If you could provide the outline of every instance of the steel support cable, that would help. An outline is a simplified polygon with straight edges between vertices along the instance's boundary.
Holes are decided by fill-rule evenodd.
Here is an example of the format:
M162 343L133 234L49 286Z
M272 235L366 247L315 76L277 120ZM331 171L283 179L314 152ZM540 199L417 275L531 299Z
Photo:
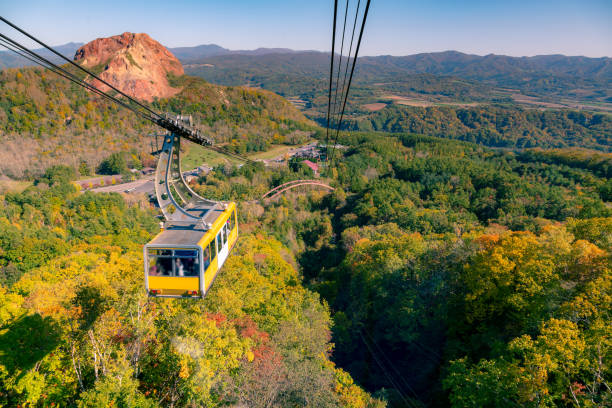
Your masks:
M357 6L355 12L355 16L352 29L351 40L347 60L345 67L345 71L341 88L342 89L341 98L342 99L345 93L346 79L347 81L349 62L350 64L350 58L352 51L357 20L359 14L360 4L360 0L358 0ZM338 131L340 127L340 124L338 124ZM339 77L337 81L339 84ZM335 142L334 144L333 150L335 147Z
M374 340L371 335L367 331L365 333L383 357L384 359L389 365L396 374L406 388L418 399L418 396L414 390L403 377L400 372L378 344Z
M332 34L332 47L331 51L330 74L329 84L328 99L327 119L326 136L325 142L326 146L326 162L327 164L329 150L327 146L329 139L330 116L331 100L332 89L333 75L334 57L335 51L335 42L336 26L337 16L338 0L335 0L334 5L333 29Z
M341 113L340 118L336 132L336 137L334 143L332 147L332 165L333 163L333 155L338 138L340 129L346 106L347 100L351 85L361 43L369 9L371 0L367 0L363 18L361 26L357 44L354 58L349 79Z
M220 153L230 156L245 162L249 164L253 164L257 163L257 162L239 154L230 151L217 146L208 145L206 146L202 146L204 147L217 152Z
M4 45L4 47L37 64L77 84L98 94L99 95L104 97L133 111L133 112L142 116L146 119L156 123L156 120L139 111L133 110L130 106L98 89L91 85L81 80L77 77L62 68L57 66L44 58L30 51L26 48L20 45L21 49L29 54L34 58L30 58L14 49ZM7 39L13 43L18 44L13 40L1 34L0 37Z
M0 45L1 45L9 51L11 51L16 54L17 54L23 58L28 60L32 62L37 65L41 65L43 68L48 69L58 74L63 76L63 74L60 74L51 67L48 66L38 61L32 57L21 51L16 47L12 45L12 44L0 37Z
M4 47L27 59L53 72L58 75L63 77L67 79L96 93L101 96L109 98L108 96L98 89L89 85L90 84L83 83L79 80L54 68L53 66L47 66L43 61L39 61L26 55L11 47L10 48L10 44L0 38L0 42L2 42Z
M441 356L430 348L426 347L422 344L415 340L410 343L418 347L427 358L433 363L437 363L441 360ZM391 366L398 375L400 375L399 371L393 364L380 347L374 340L371 335L367 331L365 333L371 341L381 353L385 359ZM406 383L405 384L410 390L410 386ZM412 391L415 396L417 394Z
M342 67L342 63L344 44L345 35L346 29L346 24L348 12L349 0L346 0L344 19L341 43L341 50L338 63L336 83L335 90L334 100L333 105L330 122L333 127L333 118L337 115L338 95L339 83L340 75ZM349 59L347 59L347 67L348 63ZM342 93L341 95L341 101L342 99Z
M381 369L384 375L387 379L391 385L391 386L395 388L400 396L407 406L412 407L416 407L416 403L408 400L404 395L401 390L387 371L384 366L378 358L369 344L366 340L360 328L357 328L360 336L367 348L377 364Z
M357 20L360 6L360 1L362 0L358 0L352 32L351 36L351 40L349 50L347 63L346 63L342 86L343 92L341 95L341 99L344 92L344 91L348 74L348 68L350 60L350 56L352 51L353 43Z
M428 354L431 356L429 357L431 361L436 363L440 361L442 358L437 352L429 347L422 344L415 340L411 343L414 344L424 352L422 353Z
M66 57L38 39L4 18L5 17L0 16L0 20L42 46L66 61L94 78L108 86L115 91L124 96L129 100L147 111L151 114L158 117L159 119L163 119L163 116L154 111L118 89L112 85L102 79L90 71Z
M362 331L362 333L365 333L368 337L371 343L375 345L377 349L383 357L384 359L389 365L401 380L401 381L406 388L418 399L418 395L416 393L404 379L401 374L396 368L394 365L386 355L379 345L377 344L369 333Z
M73 74L43 57L28 49L24 46L8 37L0 33L0 38L4 39L9 44L35 59L37 64L42 66L65 78L110 100L130 110L157 125L157 120L143 112L135 109L118 99L100 90L94 86L80 79ZM17 53L16 50L9 48L13 52ZM19 55L23 56L20 52Z

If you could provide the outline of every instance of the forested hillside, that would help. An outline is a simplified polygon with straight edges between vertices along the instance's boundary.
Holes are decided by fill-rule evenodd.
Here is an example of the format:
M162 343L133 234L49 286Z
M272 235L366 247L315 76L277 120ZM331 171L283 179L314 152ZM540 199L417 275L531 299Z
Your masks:
M395 407L428 406L478 407L489 406L606 406L612 403L610 360L611 265L612 227L610 157L596 153L561 151L500 152L462 142L405 134L360 133L340 138L348 148L329 177L337 188L334 193L293 194L264 205L248 202L273 186L292 179L312 176L305 165L278 172L250 166L239 169L219 167L193 187L205 196L242 201L240 210L246 222L241 230L264 230L276 237L296 254L306 282L331 305L333 320L334 361L368 389Z
M349 375L329 360L331 352L329 311L316 294L302 286L292 255L281 243L264 233L244 233L209 296L204 301L149 299L143 290L142 247L159 227L146 202L133 201L127 204L118 194L78 194L69 180L73 175L66 166L49 169L36 186L19 193L4 192L0 197L0 406L162 407L224 406L231 405L293 407L382 407L382 402L373 399L355 384Z
M574 146L609 151L612 144L612 104L612 76L609 59L556 56L521 58L491 55L483 57L451 52L402 57L384 56L360 58L345 115L348 130L379 130L391 132L412 132L477 142L488 146L520 148L527 147L561 147ZM257 55L220 55L191 60L185 66L185 71L222 85L245 85L267 89L298 102L307 116L324 126L326 122L329 55L315 52Z
M442 76L452 76L487 83L494 86L513 88L536 93L558 93L567 95L577 88L592 89L596 96L605 95L609 90L612 79L612 66L609 58L572 57L561 55L546 55L531 57L512 57L500 55L477 56L454 51L418 54L406 56L383 56L361 57L357 65L356 80L369 83L383 81L390 78L395 80L398 76L414 74L430 74ZM203 53L199 55L195 52L188 57L183 58L183 62L191 65L191 69L198 69L204 75L217 75L216 78L231 81L241 75L245 77L275 73L281 75L300 74L319 79L325 79L330 54L316 52L304 51L299 52L258 55L246 55L242 54L208 56ZM221 76L224 70L235 76ZM210 64L207 71L203 64Z
M346 122L346 128L358 130L379 130L391 132L410 132L469 141L493 147L519 148L540 147L551 148L570 147L578 147L612 151L612 115L564 110L540 110L503 106L484 106L461 108L447 106L420 108L391 105L386 108L362 117L348 118Z
M518 58L500 55L469 55L454 51L427 53L405 56L376 56L359 58L355 74L355 84L366 87L372 92L378 90L393 91L410 89L409 84L420 75L429 75L443 80L446 93L464 100L469 96L474 100L490 100L516 93L541 97L554 102L564 98L612 103L612 66L610 58L571 57L560 55L548 55ZM300 52L260 55L224 55L191 57L183 61L187 72L217 83L228 85L239 85L250 83L287 95L300 95L307 98L310 92L306 79L310 79L313 84L324 82L328 73L329 54L314 52ZM461 87L470 89L469 93L458 93L455 82L463 82ZM325 92L325 85L318 92Z
M153 214L137 201L128 204L118 195L78 194L68 182L75 172L63 167L50 169L36 184L23 192L2 194L0 258L3 279L0 300L0 375L2 404L72 405L175 406L246 404L250 406L416 406L565 406L582 405L605 406L610 403L610 320L612 223L610 165L607 155L583 152L530 150L519 154L496 151L470 143L408 134L360 133L340 137L347 148L328 177L336 192L293 193L271 203L252 202L269 188L292 179L312 177L310 170L297 161L287 168L267 169L261 164L218 167L192 185L198 192L209 198L236 200L239 204L241 239L205 301L148 300L142 289L141 246L157 228ZM352 378L378 399L374 400L354 384Z
M0 70L0 134L4 147L0 157L0 173L12 177L23 177L39 175L52 164L66 163L76 168L82 160L94 169L110 152L130 151L144 161L150 152L150 144L147 135L160 132L158 128L122 108L95 97L81 88L53 74L36 68ZM312 124L289 103L271 92L231 87L221 87L209 84L197 77L171 78L171 83L183 90L174 97L153 102L152 107L161 112L192 114L202 130L219 142L234 140L246 150L265 150L270 143L294 142L296 135L308 135Z

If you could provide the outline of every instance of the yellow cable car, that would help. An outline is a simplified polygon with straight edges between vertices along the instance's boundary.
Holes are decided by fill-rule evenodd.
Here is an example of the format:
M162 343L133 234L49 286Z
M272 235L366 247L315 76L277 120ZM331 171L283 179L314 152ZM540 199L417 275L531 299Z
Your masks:
M150 296L161 297L196 297L203 298L207 293L237 240L238 234L236 207L234 203L227 203L224 208L214 208L208 212L201 223L183 226L179 225L172 225L158 234L155 238L144 247L145 276L146 289Z
M235 203L209 200L200 196L190 188L181 171L180 142L181 137L173 132L163 136L163 145L153 153L159 155L155 178L155 193L159 207L165 220L160 233L144 247L145 288L150 297L180 297L203 298L207 293L238 239L237 209ZM191 116L178 116L173 119L165 118L172 128L181 129L183 125L192 126ZM196 132L196 142L205 145L213 143Z

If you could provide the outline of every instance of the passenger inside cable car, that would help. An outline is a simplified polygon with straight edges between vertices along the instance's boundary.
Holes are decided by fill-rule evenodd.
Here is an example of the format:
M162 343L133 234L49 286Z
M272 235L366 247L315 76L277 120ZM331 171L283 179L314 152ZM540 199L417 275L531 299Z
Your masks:
M149 249L148 266L149 264L149 276L184 277L197 277L199 273L199 263L197 250L161 250Z

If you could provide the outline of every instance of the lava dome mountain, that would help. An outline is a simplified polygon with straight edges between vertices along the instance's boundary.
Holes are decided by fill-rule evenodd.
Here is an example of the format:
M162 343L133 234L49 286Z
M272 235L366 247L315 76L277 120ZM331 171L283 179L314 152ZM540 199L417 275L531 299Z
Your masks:
M95 71L104 80L132 97L150 102L155 98L164 98L173 96L181 90L171 86L168 80L168 73L179 76L184 74L183 68L178 59L163 46L145 33L126 33L106 38L99 38L84 45L77 50L73 60ZM93 80L93 85L106 92L110 87Z

